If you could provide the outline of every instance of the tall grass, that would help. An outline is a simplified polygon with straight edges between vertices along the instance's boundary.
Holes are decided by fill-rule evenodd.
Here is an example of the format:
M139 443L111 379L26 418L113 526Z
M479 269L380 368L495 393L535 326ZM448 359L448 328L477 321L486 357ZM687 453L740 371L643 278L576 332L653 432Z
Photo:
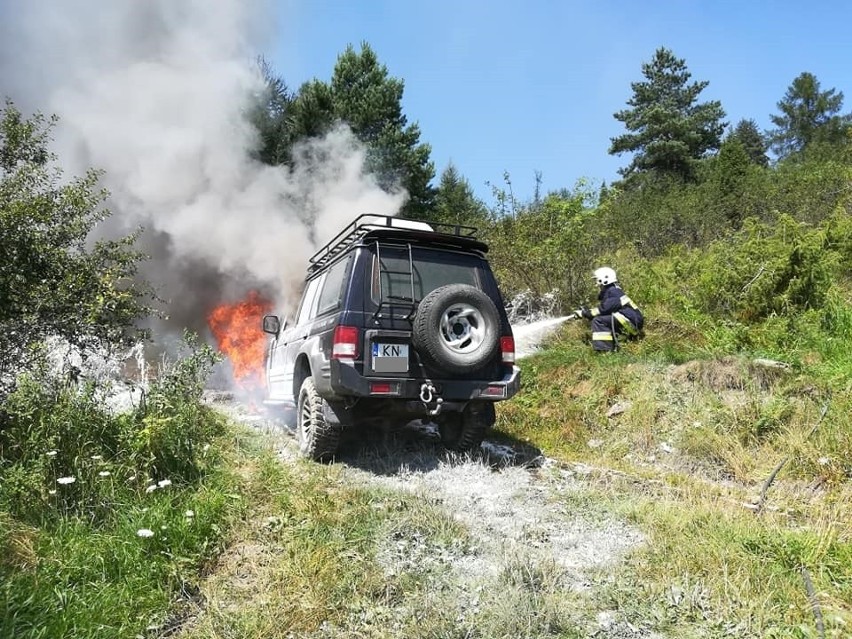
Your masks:
M135 637L169 622L174 602L193 595L201 568L223 544L228 521L240 512L239 483L221 462L229 447L225 419L200 403L201 385L213 355L201 348L166 371L130 413L114 414L106 406L104 387L93 383L78 387L48 377L23 379L4 405L0 441L0 637Z
M658 291L650 305L645 340L628 343L615 355L592 354L585 326L566 325L543 352L523 362L524 393L502 407L497 420L500 432L538 444L548 456L598 466L589 483L589 495L642 527L649 542L612 576L598 606L625 610L637 625L654 619L653 627L677 637L817 637L814 604L823 614L827 637L848 637L852 623L852 429L849 417L850 317L852 309L841 280L829 290L823 307L775 315L750 323L709 314L674 293L669 302ZM802 571L807 570L816 590L816 600L808 596ZM654 279L669 266L655 262L648 277ZM778 465L781 469L771 485L764 484ZM755 512L762 491L766 507ZM761 362L760 357L778 360L781 365Z

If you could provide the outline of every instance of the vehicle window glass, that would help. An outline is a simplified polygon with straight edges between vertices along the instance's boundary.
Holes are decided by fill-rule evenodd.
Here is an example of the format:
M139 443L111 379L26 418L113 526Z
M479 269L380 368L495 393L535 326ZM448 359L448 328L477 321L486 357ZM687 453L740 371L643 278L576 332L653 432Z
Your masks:
M329 269L326 275L324 284L320 293L317 308L317 315L323 314L339 307L345 273L348 261L349 260L343 259Z
M412 292L412 274L415 300L421 300L433 290L444 285L458 283L478 286L478 272L481 260L476 256L451 253L426 249L414 249L412 253L412 269L409 265L408 249L381 246L381 268L378 268L378 259L374 256L373 265L372 296L377 302L380 297L380 289L379 274L381 274L381 295L386 299L410 299Z
M314 316L314 310L316 306L317 292L321 284L325 278L325 274L311 281L308 286L303 296L297 319L297 324L301 324L307 321Z

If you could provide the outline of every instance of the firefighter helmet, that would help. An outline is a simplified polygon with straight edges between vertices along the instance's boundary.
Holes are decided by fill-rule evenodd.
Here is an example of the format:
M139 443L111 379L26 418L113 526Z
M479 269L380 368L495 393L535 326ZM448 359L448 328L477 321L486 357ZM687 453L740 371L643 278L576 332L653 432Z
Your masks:
M600 267L595 270L593 276L599 286L605 286L617 282L617 276L615 270L609 267Z

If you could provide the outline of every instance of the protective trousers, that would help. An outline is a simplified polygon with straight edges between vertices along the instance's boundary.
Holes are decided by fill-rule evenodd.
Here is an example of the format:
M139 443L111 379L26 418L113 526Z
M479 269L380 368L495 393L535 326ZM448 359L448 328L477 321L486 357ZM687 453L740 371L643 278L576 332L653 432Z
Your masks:
M631 336L637 334L638 330L624 314L617 312L610 315L600 315L596 316L591 320L592 342L593 349L597 351L612 351L617 349L617 335Z

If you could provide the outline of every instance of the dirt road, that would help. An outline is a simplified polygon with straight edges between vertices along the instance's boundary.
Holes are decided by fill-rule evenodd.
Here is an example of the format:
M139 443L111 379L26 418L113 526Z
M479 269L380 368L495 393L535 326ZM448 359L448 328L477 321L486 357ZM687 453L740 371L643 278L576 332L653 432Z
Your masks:
M541 606L542 610L527 610L531 618L552 615L575 616L561 606L576 606L590 595L605 568L614 565L624 554L643 542L639 531L597 509L578 507L588 468L560 464L543 456L535 448L519 444L506 446L487 440L474 455L459 456L443 451L434 426L416 421L400 428L389 441L345 444L336 463L341 466L348 482L421 496L459 521L468 531L474 547L435 546L416 533L399 532L385 539L377 554L389 577L414 569L421 574L434 575L434 591L451 600L463 614L476 613L480 607L494 605L494 593L510 599L514 596L506 584L506 574L537 580L538 597L515 605ZM652 637L659 636L626 622L617 610L594 610L588 636L615 638ZM533 353L539 341L562 321L552 319L516 328L517 349L521 357ZM295 439L279 430L282 462L287 463L297 458ZM270 428L269 423L256 420L252 423Z

